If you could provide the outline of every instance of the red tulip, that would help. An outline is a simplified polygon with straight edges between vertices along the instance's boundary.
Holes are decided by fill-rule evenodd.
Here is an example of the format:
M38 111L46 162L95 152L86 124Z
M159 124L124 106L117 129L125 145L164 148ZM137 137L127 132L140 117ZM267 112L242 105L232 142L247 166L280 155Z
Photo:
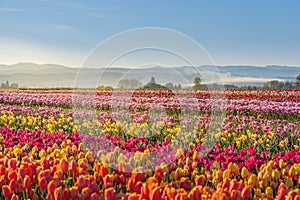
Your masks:
M2 192L4 197L9 199L10 197L11 199L12 193L12 192L9 186L5 185L3 186L2 187Z
M63 200L63 190L61 186L57 188L54 190L54 199L57 200Z
M17 167L17 159L15 158L11 158L8 162L8 167L15 170Z
M241 199L241 195L240 191L236 190L232 190L231 193L231 199L234 200L241 200L242 198Z
M109 189L105 189L105 195L104 193L105 199L106 200L114 200L114 189L112 188L107 188Z
M23 181L23 187L29 191L31 188L32 183L30 177L26 175Z
M72 186L74 187L71 187L69 193L71 194L69 194L71 199L77 199L79 196L79 191L77 187L76 186Z
M78 188L78 190L80 190L85 187L87 186L87 181L85 177L84 176L80 176L77 180L76 185Z
M201 191L199 188L199 186L197 186L191 190L189 195L189 199L194 200L202 200Z
M45 190L47 187L47 181L45 177L42 177L38 182L39 187L41 190Z
M90 198L90 200L99 200L100 198L100 197L97 193L93 193Z
M11 180L17 180L17 178L18 176L16 171L14 170L9 170L8 175L8 179Z
M68 169L69 164L68 161L64 158L60 160L60 165L59 163L60 169L61 169L63 173L65 173L69 170Z
M13 179L12 181L11 179L9 186L11 190L12 191L16 191L17 189L17 181Z
M105 177L108 173L108 171L107 167L102 166L100 169L100 175L101 177Z
M248 185L244 187L241 194L241 197L247 199L251 197L251 190L250 185L249 187Z
M54 180L51 180L48 184L47 189L48 187L48 193L53 194L55 189L55 185Z
M103 180L104 184L105 189L106 188L113 187L114 184L113 175L107 174L104 178Z
M158 187L154 188L150 194L150 200L162 200L161 196L160 189L161 188Z
M18 200L19 199L17 195L15 194L13 194L11 198L11 200Z

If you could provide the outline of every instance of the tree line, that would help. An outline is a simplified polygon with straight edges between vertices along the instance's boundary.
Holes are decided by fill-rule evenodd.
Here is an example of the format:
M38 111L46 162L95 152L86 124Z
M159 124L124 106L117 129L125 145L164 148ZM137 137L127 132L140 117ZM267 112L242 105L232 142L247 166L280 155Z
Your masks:
M173 90L179 90L183 89L181 85L182 84L174 84L170 82L169 82L164 85L158 84L153 76L150 80L146 85L142 86L144 85L138 80L133 78L131 79L122 79L118 81L117 87L120 89L153 89L162 90L166 89ZM295 82L289 81L283 82L276 80L272 80L265 83L264 83L262 87L254 86L247 86L239 87L232 85L226 85L221 88L230 89L245 89L254 90L258 89L277 90L286 90L299 89L300 91L300 73L296 78ZM202 84L202 81L200 77L195 77L193 81L193 85L191 89L196 90L203 90L208 89L208 85L204 84ZM214 84L209 86L209 88L220 88L220 85Z

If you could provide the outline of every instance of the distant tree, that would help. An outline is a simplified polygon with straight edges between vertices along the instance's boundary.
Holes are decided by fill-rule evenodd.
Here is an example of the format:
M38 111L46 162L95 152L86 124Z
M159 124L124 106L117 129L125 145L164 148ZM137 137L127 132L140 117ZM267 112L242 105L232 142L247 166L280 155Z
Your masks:
M169 90L168 88L162 85L156 83L154 76L153 78L152 76L150 80L144 87L144 89L157 90Z
M153 77L152 76L149 82L151 84L156 84L155 78Z
M135 89L141 87L142 85L140 81L136 79L122 79L118 81L117 87L121 89Z
M175 89L174 88L174 87L173 83L169 82L167 83L166 83L165 87L166 87L171 90Z
M14 88L18 88L18 84L16 83L11 83L11 86L9 87Z
M199 77L195 77L193 83L193 89L195 90L199 90L201 86L201 78Z
M182 88L181 84L178 84L178 89L181 90Z
M280 82L277 80L271 80L273 81L269 81L265 83L264 82L263 89L276 90L289 90L294 88L294 83L289 81L284 82Z
M263 88L266 89L276 90L280 89L280 85L281 86L279 81L277 80L271 80L273 81L269 81L264 84Z
M289 90L293 89L293 83L288 81L284 83L283 88L284 89Z
M295 89L300 89L300 73L296 78Z

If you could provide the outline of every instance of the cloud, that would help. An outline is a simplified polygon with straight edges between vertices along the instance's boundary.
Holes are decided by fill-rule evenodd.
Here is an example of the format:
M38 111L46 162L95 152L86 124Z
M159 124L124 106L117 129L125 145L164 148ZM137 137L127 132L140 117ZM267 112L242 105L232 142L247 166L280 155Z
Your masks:
M24 11L24 9L16 8L12 8L0 7L0 11L7 12L17 12Z
M57 29L64 30L68 30L74 28L72 27L67 25L55 24L49 24L50 27Z

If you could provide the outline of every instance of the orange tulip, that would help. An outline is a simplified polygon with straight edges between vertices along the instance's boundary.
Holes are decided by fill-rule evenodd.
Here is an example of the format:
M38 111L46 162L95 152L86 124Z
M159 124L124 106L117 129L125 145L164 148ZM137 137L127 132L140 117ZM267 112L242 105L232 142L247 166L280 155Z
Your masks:
M265 194L268 196L273 196L273 191L271 187L267 187L265 191Z
M201 186L199 185L204 186L205 184L206 179L205 175L201 174L203 175L197 176L195 178L195 185L197 186Z
M149 177L147 181L148 185L148 188L150 192L151 193L154 188L158 186L158 180L154 177Z
M54 179L62 180L64 175L63 176L64 172L60 169L58 170L54 173Z
M83 199L87 200L91 198L90 197L92 193L92 192L89 187L85 187L84 189L83 187L81 194L82 192L82 195Z
M226 194L226 193L219 192L215 192L214 194L213 192L212 199L213 200L229 200L230 199Z
M284 169L286 165L284 161L285 160L280 159L279 164L280 169Z

